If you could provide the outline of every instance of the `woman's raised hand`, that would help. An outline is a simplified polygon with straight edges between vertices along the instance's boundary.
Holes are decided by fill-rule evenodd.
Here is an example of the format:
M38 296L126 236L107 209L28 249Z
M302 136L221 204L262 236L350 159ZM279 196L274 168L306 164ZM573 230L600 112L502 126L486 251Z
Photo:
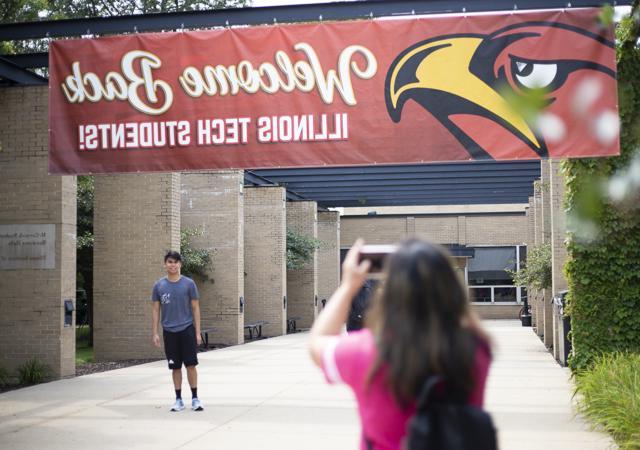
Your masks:
M360 288L364 283L370 268L371 262L368 260L364 260L360 261L360 251L365 242L361 239L358 239L351 248L346 255L342 265L342 284L352 287Z

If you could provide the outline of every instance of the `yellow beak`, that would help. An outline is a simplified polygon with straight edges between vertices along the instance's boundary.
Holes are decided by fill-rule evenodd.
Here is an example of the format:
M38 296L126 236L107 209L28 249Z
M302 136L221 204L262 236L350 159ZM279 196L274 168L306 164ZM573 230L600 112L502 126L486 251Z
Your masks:
M428 42L409 51L393 66L388 77L388 109L394 120L399 120L399 110L415 89L425 89L444 92L473 103L501 119L516 130L536 148L540 149L541 145L534 133L525 120L504 98L489 85L469 71L470 63L478 47L483 41L483 37L453 37L440 40ZM451 111L451 114L464 113L464 111Z

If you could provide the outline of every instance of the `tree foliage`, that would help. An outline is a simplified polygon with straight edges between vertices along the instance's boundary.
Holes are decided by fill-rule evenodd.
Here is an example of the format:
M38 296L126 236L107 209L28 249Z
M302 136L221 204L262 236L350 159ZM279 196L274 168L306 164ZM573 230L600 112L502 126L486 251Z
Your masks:
M193 245L191 240L194 236L203 236L203 230L195 228L189 228L181 230L180 249L181 247L182 264L181 273L189 277L197 276L203 279L207 279L212 266L212 260L211 253L208 249L198 248Z
M640 352L640 210L637 203L623 204L614 202L601 187L615 174L627 169L640 152L640 15L639 0L634 0L631 15L621 21L617 28L618 93L619 97L621 156L612 158L568 160L563 165L567 187L567 210L570 219L569 260L565 268L569 285L568 310L571 316L574 354L570 359L570 366L575 370L586 369L599 354L620 350ZM592 231L586 240L583 227Z
M77 251L76 256L76 297L77 319L77 324L92 324L93 276L93 247L94 243L93 224L94 194L94 176L77 176L77 216L76 247Z
M538 290L546 289L552 286L552 272L551 249L550 243L545 243L530 249L527 254L527 260L524 266L518 272L507 269L507 271L513 279L515 285L520 286L528 286Z
M190 11L243 7L247 5L248 0L4 0L0 4L0 23L13 23L34 21L44 17L50 20L56 20L73 18L108 17L137 14Z
M248 5L248 0L1 0L0 5L0 23L15 23L36 21L40 19L53 20L96 17L109 17L138 14L192 11L242 7ZM49 39L6 42L0 42L0 54L6 54L47 51Z
M291 229L287 229L286 252L286 263L287 269L294 270L302 268L312 260L315 252L321 246L321 241L314 238L303 235Z
M124 15L169 12L192 11L240 7L246 4L247 0L61 0L48 0L48 7L52 19L69 18L119 16Z

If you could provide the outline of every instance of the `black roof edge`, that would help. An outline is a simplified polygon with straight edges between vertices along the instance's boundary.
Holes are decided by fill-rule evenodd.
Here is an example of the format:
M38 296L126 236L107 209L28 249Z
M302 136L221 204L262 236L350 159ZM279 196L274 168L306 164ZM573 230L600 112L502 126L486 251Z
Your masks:
M250 170L244 170L244 180L245 186L254 186L258 187L269 186L279 186L284 187L286 192L286 201L314 201L316 200L309 199L293 191L286 188L286 186L282 186L280 183L274 182L262 176L256 174ZM324 211L328 210L325 207L318 205L318 209Z

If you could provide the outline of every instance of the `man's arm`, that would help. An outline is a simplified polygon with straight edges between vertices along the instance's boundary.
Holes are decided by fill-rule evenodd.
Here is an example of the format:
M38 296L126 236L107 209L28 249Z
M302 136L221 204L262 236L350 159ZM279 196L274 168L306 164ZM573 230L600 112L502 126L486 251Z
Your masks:
M193 315L197 346L202 344L201 330L201 326L199 300L197 299L191 299L191 306Z
M153 343L156 347L160 347L160 338L158 332L159 323L160 317L160 301L152 301L152 339Z

